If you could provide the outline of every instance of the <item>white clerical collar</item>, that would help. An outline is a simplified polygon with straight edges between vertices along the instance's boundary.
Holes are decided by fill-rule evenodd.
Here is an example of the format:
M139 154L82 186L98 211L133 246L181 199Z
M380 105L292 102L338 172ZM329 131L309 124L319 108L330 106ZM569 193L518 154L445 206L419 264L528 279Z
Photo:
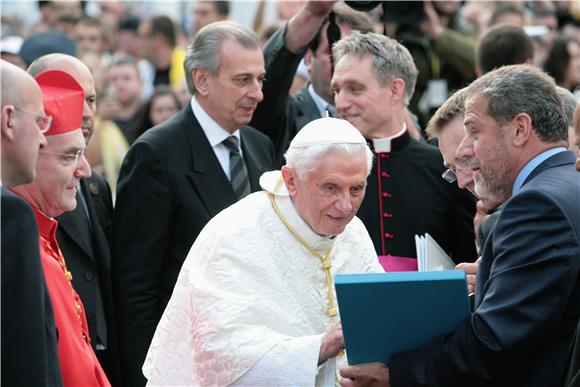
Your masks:
M403 127L400 132L397 133L392 136L376 139L372 139L373 143L374 149L376 153L391 152L391 142L392 140L397 138L404 134L407 129L406 125L407 124L403 123Z
M195 96L193 96L190 103L194 114L207 138L211 146L214 147L222 143L225 139L231 135L238 137L238 143L241 144L239 129L231 134L220 126L215 120L210 117L196 100Z
M267 192L275 195L276 203L280 211L292 228L303 238L306 243L318 252L325 255L336 237L322 236L314 232L311 228L298 213L290 197L285 185L280 171L271 171L263 174L260 178L260 186Z

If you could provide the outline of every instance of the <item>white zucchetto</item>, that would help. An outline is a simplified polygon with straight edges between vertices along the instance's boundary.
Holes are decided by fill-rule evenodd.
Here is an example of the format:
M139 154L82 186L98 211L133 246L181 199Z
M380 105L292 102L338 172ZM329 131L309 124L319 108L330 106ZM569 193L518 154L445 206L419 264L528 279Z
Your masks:
M352 124L345 120L336 118L327 117L314 120L307 124L299 131L290 144L289 148L302 148L321 145L338 144L345 144L349 143L356 144L366 144L366 140L362 135Z

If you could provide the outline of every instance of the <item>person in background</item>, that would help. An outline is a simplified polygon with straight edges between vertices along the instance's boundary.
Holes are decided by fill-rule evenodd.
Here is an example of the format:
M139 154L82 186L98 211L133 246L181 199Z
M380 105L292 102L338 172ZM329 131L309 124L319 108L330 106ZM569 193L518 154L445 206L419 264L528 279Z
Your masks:
M58 352L64 386L111 386L92 348L83 302L73 287L72 276L56 239L56 230L59 224L54 218L62 213L73 210L77 207L76 195L81 178L90 176L91 170L83 154L86 146L81 127L84 98L83 88L70 74L59 70L48 70L35 77L42 91L45 112L53 117L50 129L46 132L47 140L47 147L41 150L36 169L36 179L31 183L12 187L13 192L30 204L33 209L39 228L41 262L54 312L55 321L58 332Z
M573 94L568 90L560 86L557 86L557 90L561 100L568 123L568 149L573 152L577 152L576 137L574 126L574 113L578 103L575 98Z
M491 28L484 33L479 39L476 48L476 67L475 71L478 77L484 74L502 66L514 64L533 64L534 49L532 40L526 33L522 27L510 25L499 25Z
M80 56L88 52L92 52L101 56L106 54L106 46L107 46L104 27L100 20L92 17L84 17L78 21L75 27L73 36L77 47L77 56Z
M554 40L543 67L545 71L555 79L556 84L574 93L580 85L580 38L565 36L559 36Z
M104 119L109 119L115 123L121 130L130 145L135 139L135 127L138 114L142 106L141 94L143 85L136 62L130 56L122 56L124 57L113 58L106 71L105 76L105 84L107 85L103 91L101 102L100 117Z
M331 2L309 2L288 22L281 26L263 49L268 77L264 84L264 99L258 106L250 124L270 137L275 146L278 165L283 164L283 154L292 139L302 127L312 120L326 116L337 117L330 85L330 80L332 73L330 52L327 34L329 12L333 11L342 37L347 36L353 30L364 32L372 32L372 23L366 14L352 10L344 5L336 6ZM295 72L303 57L310 75L310 81L294 96L289 95Z
M164 85L160 85L156 87L154 92L150 99L142 107L136 120L136 124L135 128L134 137L137 138L147 130L155 126L160 124L175 115L181 108L180 102L176 94L169 86Z
M62 378L58 356L57 335L52 307L40 259L38 229L33 211L27 203L10 191L11 187L31 183L35 178L38 152L46 147L47 141L43 134L50 128L52 117L45 115L40 88L31 76L18 67L0 60L0 91L2 95L2 104L0 113L1 157L1 244L2 248L1 271L1 384L8 386L26 385L31 386L62 386Z
M193 8L193 19L191 31L191 36L193 37L198 33L200 29L211 23L218 21L223 21L229 19L230 9L230 1L214 1L216 0L208 1L201 0L194 3Z
M181 48L177 46L177 37L175 25L169 17L162 15L155 15L141 21L138 30L138 34L141 40L141 52L143 56L150 64L149 68L144 68L140 71L145 88L153 88L153 86L160 84L168 84L176 88L181 82L184 77L184 69L183 65L185 56L185 51Z

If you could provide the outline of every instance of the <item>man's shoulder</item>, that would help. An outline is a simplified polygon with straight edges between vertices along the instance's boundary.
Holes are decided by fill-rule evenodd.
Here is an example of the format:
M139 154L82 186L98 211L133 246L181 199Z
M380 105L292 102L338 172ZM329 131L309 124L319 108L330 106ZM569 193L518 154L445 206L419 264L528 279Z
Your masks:
M1 200L0 202L1 206L2 218L6 217L3 215L13 214L17 213L23 216L29 216L34 218L34 214L29 204L24 200L14 193L10 191L5 187L1 187Z
M271 144L270 138L255 128L249 125L245 125L239 128L243 140L249 140L259 144L267 145Z

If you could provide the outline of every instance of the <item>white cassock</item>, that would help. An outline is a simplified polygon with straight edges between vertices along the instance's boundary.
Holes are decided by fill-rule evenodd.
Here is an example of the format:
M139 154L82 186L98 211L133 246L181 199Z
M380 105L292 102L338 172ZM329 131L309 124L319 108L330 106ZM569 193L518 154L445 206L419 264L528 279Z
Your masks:
M183 265L171 298L158 325L143 367L149 385L223 386L232 384L238 386L329 386L335 384L336 360L331 359L317 366L322 336L339 322L338 316L330 317L327 311L329 306L327 279L320 260L305 248L289 231L274 210L270 198L270 193L275 194L275 200L281 214L307 244L324 256L334 243L330 257L332 274L382 272L370 238L362 222L356 217L348 224L343 233L334 238L323 237L313 232L296 211L281 180L280 171L263 174L259 184L266 190L252 194L221 212L208 223L194 243Z

